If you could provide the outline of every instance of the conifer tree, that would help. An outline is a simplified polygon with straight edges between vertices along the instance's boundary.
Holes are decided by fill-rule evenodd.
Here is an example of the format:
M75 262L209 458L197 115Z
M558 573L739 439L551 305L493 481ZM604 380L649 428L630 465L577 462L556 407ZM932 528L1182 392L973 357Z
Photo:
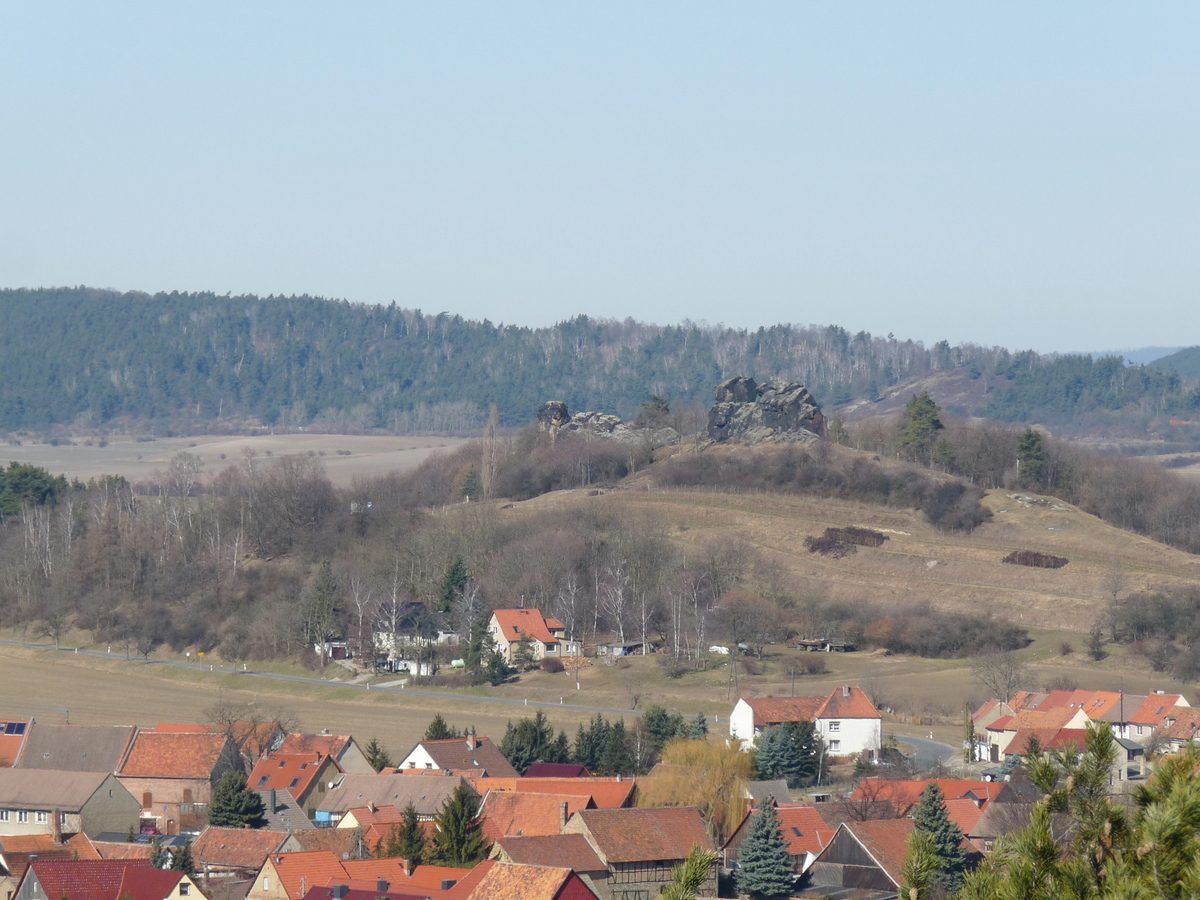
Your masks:
M454 602L466 586L469 579L468 571L464 559L459 555L454 558L443 577L440 594L439 612L449 612Z
M566 740L564 734L561 741L556 741L552 727L544 713L539 710L533 718L523 718L515 726L509 722L499 748L501 753L522 776L534 762L542 762L563 763L568 761L568 755L561 753Z
M170 870L179 871L189 876L194 876L196 872L192 849L192 843L190 837L182 847L175 851L171 859Z
M759 777L766 779L783 779L793 788L809 785L815 782L818 774L818 761L817 738L814 725L810 722L776 724L764 729L757 742L756 765Z
M164 868L164 864L167 860L160 840L158 836L154 836L151 840L150 845L150 856L149 854L150 865L154 868Z
M966 851L961 846L963 833L949 818L943 793L935 780L931 781L921 796L913 815L914 827L932 838L934 852L940 860L940 869L933 882L948 891L954 892L961 888L965 876L967 861Z
M460 732L455 728L447 724L441 713L437 713L427 728L423 739L427 741L444 740L460 737Z
M375 737L372 737L366 746L364 752L370 765L378 773L384 768L390 767L394 764L390 754Z
M489 847L482 833L482 826L478 816L478 800L472 791L464 785L459 785L444 807L437 821L437 829L434 833L430 856L431 860L446 866L473 866L487 855Z
M414 867L423 864L427 850L427 843L424 831L421 826L415 805L410 801L403 811L401 823L392 826L385 843L376 850L379 857L398 857L407 860Z
M634 774L637 768L634 757L629 745L627 732L623 721L619 719L608 727L608 739L600 763L600 772L605 775L627 775Z
M211 826L236 828L257 827L264 822L262 798L256 793L246 789L246 775L241 772L227 772L218 782L213 791L208 810L208 822Z
M766 898L785 897L791 894L795 883L795 877L788 848L781 832L777 811L771 798L764 798L759 805L757 814L752 816L747 835L740 848L735 878L739 893L747 893L756 898Z
M708 727L706 718L703 712L699 712L693 722L688 733L688 737L693 740L703 740L707 738L708 734Z

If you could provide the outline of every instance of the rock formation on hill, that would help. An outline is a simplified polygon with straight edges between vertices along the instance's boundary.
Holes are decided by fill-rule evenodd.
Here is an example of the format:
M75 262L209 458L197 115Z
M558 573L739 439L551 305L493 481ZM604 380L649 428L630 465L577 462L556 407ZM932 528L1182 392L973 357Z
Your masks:
M547 401L537 413L539 429L549 433L552 439L556 439L561 432L577 432L603 438L627 442L648 441L654 448L679 443L680 436L674 428L636 428L624 422L617 416L596 412L578 412L571 416L566 403L561 401Z
M809 443L826 434L825 420L814 398L803 385L774 379L758 384L751 378L736 376L721 383L715 390L715 404L709 411L708 437L714 441L740 440L751 443L772 442Z

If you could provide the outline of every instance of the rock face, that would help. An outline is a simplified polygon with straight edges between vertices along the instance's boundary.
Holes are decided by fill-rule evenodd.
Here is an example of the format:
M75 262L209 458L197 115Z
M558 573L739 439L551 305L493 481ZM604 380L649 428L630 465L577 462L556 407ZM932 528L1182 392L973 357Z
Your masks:
M810 443L826 433L825 420L815 400L803 385L773 379L757 385L752 378L736 376L718 385L714 393L716 402L709 412L708 437L714 441L740 440L752 443L773 442Z
M542 406L537 415L540 430L548 432L555 440L560 432L577 432L596 437L626 442L648 442L654 448L679 443L680 435L672 428L653 429L632 427L616 416L597 412L578 412L572 415L563 401L549 401Z

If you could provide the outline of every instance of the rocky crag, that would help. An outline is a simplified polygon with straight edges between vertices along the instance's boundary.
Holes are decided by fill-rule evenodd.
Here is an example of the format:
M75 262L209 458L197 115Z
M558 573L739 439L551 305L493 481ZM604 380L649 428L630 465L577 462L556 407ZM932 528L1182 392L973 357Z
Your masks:
M751 443L778 442L807 444L826 434L825 420L818 405L808 390L801 384L774 379L758 384L749 377L735 376L717 386L714 393L716 402L709 412L708 437L717 442L736 440Z
M537 415L540 430L549 433L552 439L556 439L562 432L574 432L601 438L626 442L647 442L655 448L679 443L680 437L674 428L636 428L624 422L617 416L595 412L577 412L571 415L565 401L548 401L542 406Z

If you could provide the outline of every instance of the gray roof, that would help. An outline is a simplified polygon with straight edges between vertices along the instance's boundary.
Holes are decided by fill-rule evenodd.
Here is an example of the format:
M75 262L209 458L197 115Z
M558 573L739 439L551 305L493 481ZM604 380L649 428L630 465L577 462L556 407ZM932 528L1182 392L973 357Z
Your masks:
M772 797L776 802L786 804L791 802L791 793L785 780L777 780L751 781L745 783L745 791L756 804L765 797Z
M340 813L372 803L378 806L395 806L403 810L411 801L420 815L438 815L457 787L465 783L460 776L420 775L347 774L326 796L318 808L321 812Z
M309 830L314 826L287 790L274 790L254 791L262 798L266 828L273 831L291 832ZM275 796L274 809L272 809L271 798L272 792Z
M137 730L135 726L46 725L36 722L30 729L26 742L16 766L22 769L37 769L82 772L116 772Z
M111 773L77 772L49 770L24 770L0 767L0 808L39 810L59 809L65 812L78 812L104 783L107 779L113 778L113 789L125 790Z

